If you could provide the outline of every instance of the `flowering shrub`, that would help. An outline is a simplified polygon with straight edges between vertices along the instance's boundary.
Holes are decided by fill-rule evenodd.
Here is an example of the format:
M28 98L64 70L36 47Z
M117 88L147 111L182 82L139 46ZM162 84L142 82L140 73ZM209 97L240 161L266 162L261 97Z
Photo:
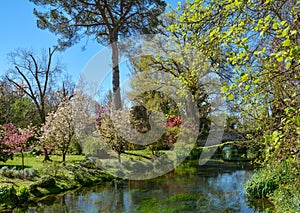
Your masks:
M118 154L118 158L119 162L121 162L121 158L120 157L121 153L124 153L126 144L126 141L118 134L117 129L114 125L109 107L110 106L98 106L97 111L97 122L99 130L100 135L101 135L103 140L110 146L112 150L116 151Z
M0 150L8 156L6 157L12 157L12 155L16 152L20 152L22 157L22 168L24 168L24 152L31 150L32 146L28 140L32 135L33 133L33 129L29 127L28 129L18 129L14 124L10 123L6 124L2 124L2 136L0 136L0 146L5 147L5 148Z
M166 143L171 145L175 143L177 139L181 126L182 122L182 118L180 117L170 117L167 122L166 127L166 135L165 133L166 139L165 137Z

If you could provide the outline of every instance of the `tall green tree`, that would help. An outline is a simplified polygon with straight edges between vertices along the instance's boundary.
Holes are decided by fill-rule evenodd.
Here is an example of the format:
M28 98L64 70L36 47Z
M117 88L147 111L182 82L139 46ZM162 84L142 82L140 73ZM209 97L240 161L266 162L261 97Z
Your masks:
M217 0L213 1L197 0L185 5L179 11L180 15L177 22L168 28L174 32L182 32L181 39L191 39L192 44L208 58L218 74L225 77L229 68L230 78L222 89L228 99L239 111L242 116L250 121L259 132L261 137L254 137L261 143L263 133L273 134L271 133L280 127L280 122L286 117L285 110L291 104L292 100L299 100L299 90L295 88L299 87L299 57L300 53L299 38L299 0L287 0L283 1L275 0L262 1L258 0L250 1L234 0ZM273 145L265 144L266 148ZM272 152L274 157L279 156Z
M101 44L110 44L112 48L113 88L114 101L116 109L121 108L121 99L119 87L120 82L119 59L119 53L118 42L121 38L131 36L137 34L146 34L153 33L158 22L158 17L164 10L166 5L164 1L160 0L142 0L138 1L132 0L124 1L126 0L73 0L69 1L63 0L54 1L48 0L29 0L39 6L44 6L43 10L39 11L35 9L34 14L38 17L37 26L42 29L49 29L52 33L62 35L58 41L61 47L65 48L74 44L84 37L91 37Z
M24 128L28 127L30 125L37 126L39 123L39 116L36 115L35 105L31 99L27 97L20 97L15 100L13 104L10 105L13 111L12 121L17 127Z
M12 122L12 118L14 115L14 111L11 106L15 101L16 99L22 97L15 92L14 93L14 89L6 79L2 79L0 82L0 125Z
M170 28L176 32L183 32L183 38L192 38L192 44L210 58L213 66L218 69L220 74L225 71L224 66L232 69L230 80L221 88L228 99L239 111L239 115L245 119L242 124L251 123L250 130L256 130L251 142L260 146L260 162L265 166L264 173L257 173L261 180L257 182L258 177L252 181L255 190L259 189L260 182L264 186L271 180L280 188L276 191L272 190L266 192L262 189L263 193L268 194L276 204L275 208L279 212L299 212L299 199L294 199L299 195L299 190L295 190L299 184L300 160L300 92L299 88L300 82L300 0L215 0L211 1L201 0L195 0L184 7L180 12L180 19ZM283 173L287 174L287 179L274 177L273 171L282 166L286 165ZM285 208L279 208L281 204Z
M183 31L175 31L171 28L177 21L180 16L174 12L169 12L161 17L161 23L158 29L159 35L153 38L152 41L146 41L142 43L143 47L131 45L135 48L129 49L128 54L133 66L133 76L131 83L132 90L128 96L134 97L142 91L145 87L149 86L159 79L164 87L169 87L165 81L169 78L164 79L164 76L156 73L163 73L175 79L181 84L177 86L176 96L183 97L187 95L183 91L188 91L191 95L197 108L198 116L201 121L201 130L210 123L208 116L210 112L211 106L209 102L209 93L214 92L208 90L210 82L205 81L206 76L213 71L204 55L197 49L193 47L192 43L193 39L189 38L183 38ZM145 93L138 95L135 100L138 104L143 105L147 108L154 110L160 110L168 117L175 117L179 116L180 112L177 105L181 104L180 108L184 108L185 113L195 110L187 108L192 105L188 103L176 103L165 94L158 91L149 91Z

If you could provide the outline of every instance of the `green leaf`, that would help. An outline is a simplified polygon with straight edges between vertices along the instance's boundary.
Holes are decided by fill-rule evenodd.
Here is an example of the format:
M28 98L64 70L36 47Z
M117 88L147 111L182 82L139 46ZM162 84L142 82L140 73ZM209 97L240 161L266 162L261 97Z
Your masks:
M228 89L227 86L222 86L221 89L222 92L225 93L229 90Z
M274 23L272 26L274 30L277 30L279 26L279 24L278 23Z
M288 27L282 31L282 37L284 37L288 35L289 31L289 27Z
M288 62L285 67L287 68L285 69L289 69L291 66L291 62Z
M288 23L285 19L285 21L281 21L281 25L286 27L287 25L288 27Z
M296 125L299 126L300 126L300 116L297 116L295 120L296 120Z
M234 99L234 95L233 94L229 94L227 97L228 100L230 101Z
M241 75L242 82L243 81L244 82L248 80L248 74L244 73Z
M292 32L291 30L291 35L293 35L297 34L297 30L293 30Z
M281 56L277 58L278 63L279 62L282 62L283 60L283 56Z
M227 11L231 9L231 5L229 4L225 6L225 10L227 10Z
M258 78L254 80L253 83L256 84L260 82L260 79Z
M291 45L291 43L290 39L286 39L283 43L283 46L287 47Z
M234 5L234 6L238 6L237 7L242 3L237 0L235 0Z
M292 56L295 56L299 54L300 52L300 46L295 46L297 47L294 47L291 51Z

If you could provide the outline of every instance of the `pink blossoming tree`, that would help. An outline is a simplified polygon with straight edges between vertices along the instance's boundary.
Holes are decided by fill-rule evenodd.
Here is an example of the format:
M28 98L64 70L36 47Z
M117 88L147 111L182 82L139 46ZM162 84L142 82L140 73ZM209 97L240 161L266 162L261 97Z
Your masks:
M9 155L9 156L16 152L20 152L21 153L22 161L22 169L24 169L24 152L31 150L30 142L28 141L29 137L31 137L34 131L30 128L22 130L23 129L19 129L12 123L7 123L9 124L4 124L2 125L3 131L3 135L1 139L2 144L7 148L2 150Z

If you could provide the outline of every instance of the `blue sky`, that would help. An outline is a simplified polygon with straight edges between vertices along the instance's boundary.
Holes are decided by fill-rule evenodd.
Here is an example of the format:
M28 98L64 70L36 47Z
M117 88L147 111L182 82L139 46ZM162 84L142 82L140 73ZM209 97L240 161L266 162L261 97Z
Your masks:
M7 58L8 53L18 48L31 48L38 51L43 48L48 48L53 46L56 44L57 38L53 34L46 30L41 30L36 27L36 18L33 14L33 9L35 5L28 1L20 0L0 0L0 23L1 29L0 40L1 44L0 53L0 74L2 75L9 68ZM89 60L95 54L103 47L98 44L90 42L87 46L85 51L81 50L85 42L74 46L61 53L55 55L60 58L66 67L67 71L71 74L74 80L76 80L84 66Z
M56 44L57 38L55 35L46 30L41 30L36 27L36 18L33 13L34 4L26 0L0 0L0 24L1 28L0 39L0 75L2 75L8 70L9 66L7 59L7 54L12 51L18 48L26 48L33 49L38 51L43 48L49 48ZM65 51L56 55L63 63L65 65L68 72L76 82L78 78L85 66L94 55L103 48L100 44L91 41L86 45L85 50L81 50L85 43L85 39L83 42L69 48ZM177 5L177 0L169 0L166 2L171 2L173 6ZM107 81L111 81L109 75Z

